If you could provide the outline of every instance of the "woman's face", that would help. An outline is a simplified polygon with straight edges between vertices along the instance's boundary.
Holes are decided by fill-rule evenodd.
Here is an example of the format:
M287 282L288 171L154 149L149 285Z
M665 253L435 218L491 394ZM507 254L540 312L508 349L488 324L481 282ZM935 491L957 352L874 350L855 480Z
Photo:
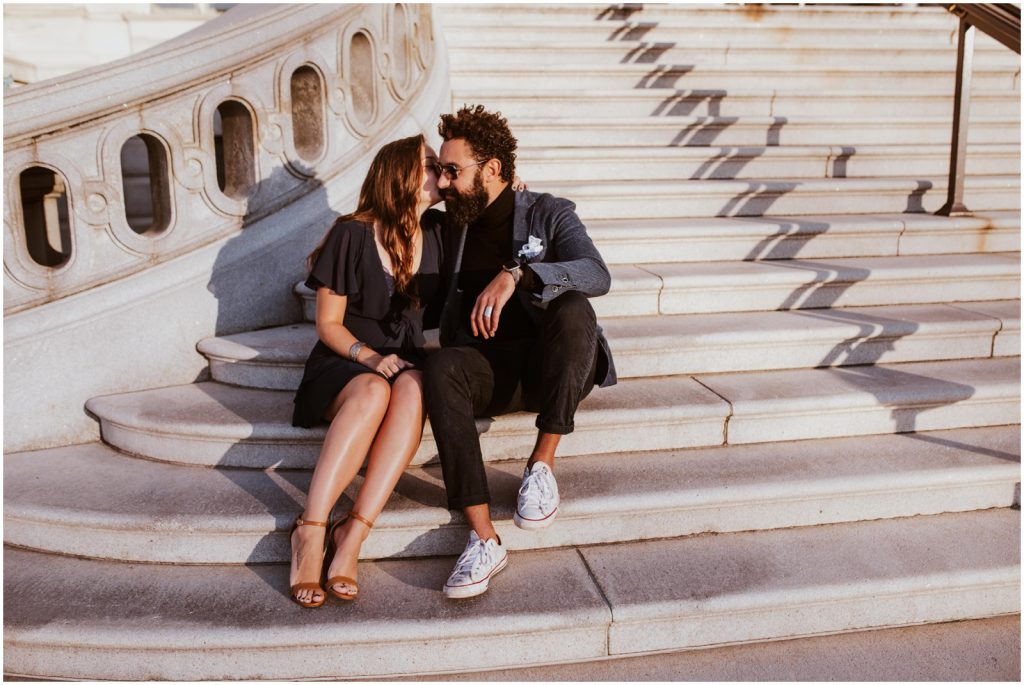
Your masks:
M437 156L436 152L428 145L424 145L422 152L422 178L420 198L420 202L425 203L429 206L433 206L441 201L441 197L438 186L438 178L436 170Z

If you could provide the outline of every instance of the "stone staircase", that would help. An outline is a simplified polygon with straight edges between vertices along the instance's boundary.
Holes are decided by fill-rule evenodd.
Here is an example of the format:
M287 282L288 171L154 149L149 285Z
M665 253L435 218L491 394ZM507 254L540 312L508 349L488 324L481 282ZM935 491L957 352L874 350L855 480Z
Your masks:
M17 675L98 679L357 678L436 674L609 659L631 655L1016 614L1019 610L1020 301L1019 56L978 36L966 198L974 217L931 216L945 199L956 19L937 7L437 6L451 57L453 106L480 102L505 113L521 143L518 170L533 189L572 198L613 273L612 291L593 302L615 352L622 381L587 398L558 454L563 512L552 528L529 535L510 524L515 491L535 431L530 414L479 421L500 534L513 551L510 567L480 599L449 603L438 592L467 535L461 515L447 511L431 428L363 550L360 601L303 611L287 597L288 526L301 507L323 432L291 427L291 395L314 339L312 293L297 285L306 322L199 341L211 378L196 383L91 399L86 408L100 423L104 442L5 455L5 673ZM337 508L346 511L359 478Z

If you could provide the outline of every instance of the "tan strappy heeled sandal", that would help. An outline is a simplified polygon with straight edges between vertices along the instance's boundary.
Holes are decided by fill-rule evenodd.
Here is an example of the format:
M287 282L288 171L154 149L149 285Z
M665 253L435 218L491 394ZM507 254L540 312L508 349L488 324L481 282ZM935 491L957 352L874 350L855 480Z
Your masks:
M359 592L359 588L355 579L345 576L339 576L328 577L326 584L327 591L333 596L339 599L347 601L355 600ZM371 530L373 526L373 522L362 516L353 510L347 515L332 525L328 533L329 543L330 547L336 552L337 546L335 539L335 533L338 528L351 518L359 521L366 525ZM337 592L333 589L334 584L343 583L353 588L353 592L349 594L344 594Z
M326 543L321 558L321 571L317 573L318 580L314 582L300 582L290 586L291 599L304 608L314 608L322 606L326 600L326 594L323 588L320 584L319 579L322 573L323 562L326 555ZM301 590L319 590L323 597L318 601L302 602L298 598L296 593ZM299 526L314 526L327 527L327 522L309 521L305 521L301 517L297 517L291 529L290 535L290 539Z

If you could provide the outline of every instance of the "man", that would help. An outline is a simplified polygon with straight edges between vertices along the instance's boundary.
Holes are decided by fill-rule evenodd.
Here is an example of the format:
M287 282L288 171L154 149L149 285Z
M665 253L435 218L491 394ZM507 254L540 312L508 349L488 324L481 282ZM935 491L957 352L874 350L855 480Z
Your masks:
M558 513L559 495L553 471L555 451L561 436L573 432L576 407L595 385L609 386L617 382L610 352L588 299L608 292L611 275L569 201L546 194L512 190L516 143L505 119L482 108L465 106L455 114L442 115L439 132L444 141L439 152L439 186L450 222L446 258L449 289L441 320L441 349L428 359L425 370L425 398L443 470L449 509L463 509L471 530L469 542L443 589L448 598L465 598L485 593L491 578L506 566L508 557L490 519L488 489L475 418L525 410L537 412L538 436L523 477L513 522L530 531L550 525Z

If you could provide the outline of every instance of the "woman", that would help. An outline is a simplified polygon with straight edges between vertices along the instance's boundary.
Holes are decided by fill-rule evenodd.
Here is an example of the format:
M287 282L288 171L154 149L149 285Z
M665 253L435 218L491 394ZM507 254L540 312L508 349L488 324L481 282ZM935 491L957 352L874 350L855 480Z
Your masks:
M356 212L339 218L309 258L310 276L305 284L316 291L316 328L319 339L306 364L304 375L295 397L294 425L308 427L326 419L330 423L311 481L306 508L293 527L290 590L293 600L305 607L321 607L328 593L346 601L357 598L356 568L361 545L420 443L424 420L421 370L424 316L436 327L435 310L443 296L441 285L440 211L426 211L441 199L437 187L437 158L422 134L386 144L374 158L361 189ZM368 456L365 478L350 513L328 531L326 522L335 503ZM330 562L326 590L319 583L328 544L336 550Z

